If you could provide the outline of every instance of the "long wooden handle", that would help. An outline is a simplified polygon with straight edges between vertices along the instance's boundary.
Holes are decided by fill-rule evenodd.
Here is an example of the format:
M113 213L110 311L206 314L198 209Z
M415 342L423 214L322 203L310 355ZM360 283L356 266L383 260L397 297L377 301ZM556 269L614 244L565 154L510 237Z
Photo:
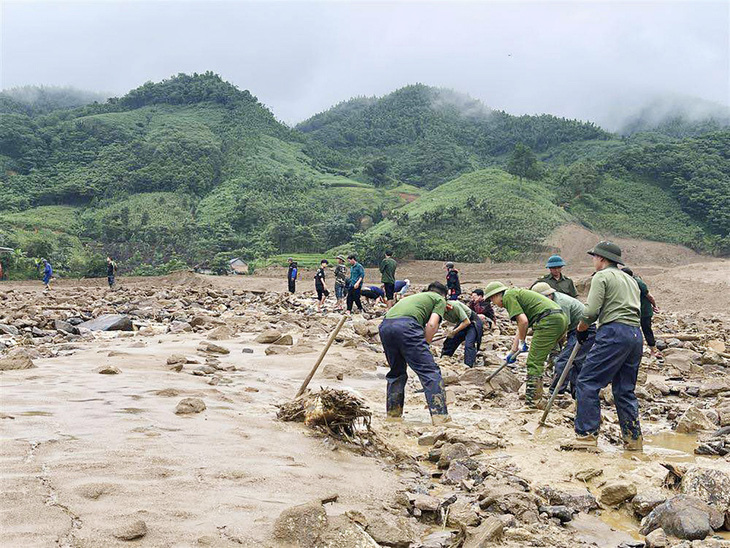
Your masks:
M555 399L567 377L573 365L574 360L582 344L577 342L576 343L572 351L555 388L555 389L549 399L543 414L539 422L539 425L544 426L548 415Z
M326 344L312 369L305 379L295 397L296 398L300 397L305 391L307 387L334 341L337 335L348 317L343 315L336 327L331 334Z

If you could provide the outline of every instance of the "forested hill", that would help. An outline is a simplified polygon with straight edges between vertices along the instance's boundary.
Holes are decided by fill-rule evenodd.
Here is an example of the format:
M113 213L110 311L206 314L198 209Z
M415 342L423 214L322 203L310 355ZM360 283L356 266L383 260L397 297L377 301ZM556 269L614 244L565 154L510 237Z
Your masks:
M580 141L609 139L611 135L593 124L546 115L534 116L513 116L501 111L491 110L477 100L451 90L417 84L405 87L381 98L358 98L342 103L299 124L297 128L321 143L340 152L352 162L384 157L391 177L416 186L432 188L461 174L498 163L520 142L536 152L544 152L556 145Z
M394 247L401 257L462 260L509 259L542 249L543 236L561 223L576 222L611 233L684 244L717 255L730 252L730 131L703 133L682 139L656 131L620 138L592 124L548 116L510 116L455 92L419 85L409 86L382 98L360 98L342 103L292 129L284 125L248 91L238 89L211 72L179 76L142 86L121 97L79 106L44 101L24 104L0 93L0 246L21 250L3 260L14 276L32 275L34 258L49 256L59 274L102 275L107 252L118 259L123 272L154 273L197 264L221 271L232 257L254 260L284 253L316 253L356 250L369 262L378 258L384 247Z

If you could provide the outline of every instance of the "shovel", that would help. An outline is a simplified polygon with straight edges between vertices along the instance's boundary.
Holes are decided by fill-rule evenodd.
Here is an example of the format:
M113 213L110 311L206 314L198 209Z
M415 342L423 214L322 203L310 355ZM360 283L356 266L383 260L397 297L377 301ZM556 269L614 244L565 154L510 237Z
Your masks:
M568 375L573 366L574 360L581 346L581 343L576 343L572 351L555 388L548 401L542 416L537 424L534 423L525 425L524 427L529 433L534 434L539 427L547 426L546 423L547 418L555 399L556 398Z
M504 363L486 379L485 384L488 383L502 371L508 364L507 360L505 357ZM515 359L516 358L524 351L522 350L518 350L517 354L514 355Z

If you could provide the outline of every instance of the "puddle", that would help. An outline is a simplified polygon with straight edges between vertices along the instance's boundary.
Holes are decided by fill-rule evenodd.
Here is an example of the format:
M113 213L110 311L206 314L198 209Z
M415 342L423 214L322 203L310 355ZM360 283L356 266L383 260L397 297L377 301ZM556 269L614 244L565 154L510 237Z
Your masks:
M19 414L19 415L26 416L53 416L53 412L43 411L25 411L20 413Z

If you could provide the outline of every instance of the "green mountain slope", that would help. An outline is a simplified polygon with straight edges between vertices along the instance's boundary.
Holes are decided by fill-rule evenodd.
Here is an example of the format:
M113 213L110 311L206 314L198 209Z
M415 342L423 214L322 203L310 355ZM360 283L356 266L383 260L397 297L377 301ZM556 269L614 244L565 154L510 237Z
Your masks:
M609 134L594 125L547 116L512 116L485 108L480 102L450 91L419 85L409 86L384 97L352 99L318 115L294 129L285 126L249 92L236 88L213 73L176 76L158 83L148 83L119 98L73 108L6 109L0 99L0 246L22 249L28 257L48 256L60 274L97 275L104 272L103 255L113 254L125 272L154 273L197 263L219 269L234 255L250 260L296 252L311 257L329 250L356 250L367 260L377 259L385 247L393 247L401 257L465 260L506 260L541 251L543 238L561 223L576 222L610 233L684 244L714 254L730 253L730 130L681 139L664 133L642 132L626 137ZM538 162L523 181L502 169L516 173L511 156L525 143L537 154ZM33 263L15 254L10 269L14 276L31 275Z
M593 124L546 115L536 116L513 116L503 112L490 110L479 101L452 91L419 84L405 87L381 98L358 98L338 105L299 124L296 128L328 147L333 148L355 163L363 163L381 156L387 159L390 175L397 180L418 186L432 188L466 172L503 162L503 156L511 152L517 143L527 144L536 152L543 152L555 145L593 139L607 139L611 136Z

